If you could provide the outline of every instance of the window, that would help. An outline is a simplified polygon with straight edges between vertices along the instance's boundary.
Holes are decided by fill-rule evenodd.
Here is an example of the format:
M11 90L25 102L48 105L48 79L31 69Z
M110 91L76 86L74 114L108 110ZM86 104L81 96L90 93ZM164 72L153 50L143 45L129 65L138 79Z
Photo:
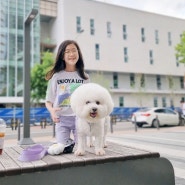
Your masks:
M90 34L93 35L95 34L94 21L94 19L90 19Z
M165 107L166 107L166 97L162 97L162 106Z
M154 107L158 107L158 98L156 97L155 96L153 100L154 102Z
M100 58L100 51L99 44L95 44L95 54L96 60L99 60Z
M76 29L77 33L81 33L82 29L81 28L81 17L77 16L76 19Z
M184 77L180 77L180 88L183 89L184 89Z
M168 45L171 46L172 45L171 36L171 32L168 32Z
M168 76L169 89L173 89L174 85L174 80L172 76Z
M158 109L153 112L162 114L163 113L164 115L165 111L164 109Z
M170 106L173 110L174 108L174 103L173 99L170 99Z
M112 33L111 30L111 22L107 22L107 37L109 37L110 38Z
M119 97L119 105L120 107L124 107L124 97Z
M140 83L140 87L144 88L145 86L145 78L144 74L141 74Z
M113 76L113 86L114 88L118 88L118 77L117 73L114 73Z
M161 79L160 75L157 75L156 78L157 89L160 90L161 88Z
M179 61L177 56L176 59L176 66L179 67Z
M149 59L151 66L154 62L153 57L153 51L151 50L149 50Z
M126 40L127 38L127 29L126 25L123 25L123 39Z
M126 47L125 46L123 50L124 54L124 62L128 62L128 48Z
M130 75L130 86L133 87L135 86L135 76L132 72Z
M145 42L145 32L144 28L141 28L141 41L144 42Z
M155 30L155 43L158 44L159 44L159 34L158 30Z

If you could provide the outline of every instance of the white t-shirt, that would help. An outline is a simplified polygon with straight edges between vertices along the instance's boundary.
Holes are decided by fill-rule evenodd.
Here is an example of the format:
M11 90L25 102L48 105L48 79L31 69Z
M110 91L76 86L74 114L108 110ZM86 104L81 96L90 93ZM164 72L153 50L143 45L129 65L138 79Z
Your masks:
M80 86L81 84L88 83L89 81L89 79L85 80L80 77L77 72L78 71L72 72L60 71L62 72L55 73L51 79L49 80L46 95L46 101L52 102L54 107L60 107L61 109L62 110L57 113L58 115L67 116L74 116L74 114L71 108L70 103L70 96L76 88Z

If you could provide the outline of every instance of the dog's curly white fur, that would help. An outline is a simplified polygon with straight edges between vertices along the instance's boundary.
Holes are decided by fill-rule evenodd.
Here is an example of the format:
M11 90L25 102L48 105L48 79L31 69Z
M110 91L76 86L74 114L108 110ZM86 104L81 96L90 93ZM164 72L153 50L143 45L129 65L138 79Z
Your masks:
M95 140L95 151L96 155L104 155L105 153L104 149L103 149L106 144L105 141L105 136L107 131L107 127L110 123L110 119L109 114L112 112L113 108L113 102L110 94L107 89L106 89L100 85L95 83L88 83L80 86L75 90L71 96L71 106L73 110L77 117L77 122L76 126L77 128L78 142L78 146L76 151L75 152L76 155L85 155L86 136L90 136L90 137L94 136Z

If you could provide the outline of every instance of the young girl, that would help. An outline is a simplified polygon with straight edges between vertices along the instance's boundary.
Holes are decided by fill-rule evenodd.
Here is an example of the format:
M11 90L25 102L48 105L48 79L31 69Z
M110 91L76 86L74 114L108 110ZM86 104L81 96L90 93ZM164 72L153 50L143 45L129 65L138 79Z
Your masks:
M82 84L89 82L89 77L84 71L84 63L82 55L79 46L75 41L71 40L67 40L62 42L58 50L55 63L53 67L46 75L46 79L49 80L46 95L46 104L45 102L46 107L50 113L53 121L56 123L56 139L58 143L67 144L70 139L71 131L73 134L75 142L77 138L76 134L75 123L75 116L70 106L70 96L73 91Z

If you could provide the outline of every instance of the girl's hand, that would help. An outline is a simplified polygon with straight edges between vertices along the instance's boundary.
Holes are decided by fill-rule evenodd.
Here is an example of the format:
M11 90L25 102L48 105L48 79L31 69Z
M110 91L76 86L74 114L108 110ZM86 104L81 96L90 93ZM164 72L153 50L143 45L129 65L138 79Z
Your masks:
M51 116L54 123L58 123L60 120L58 114L57 116L57 111L60 111L62 109L60 108L53 108L51 112Z

